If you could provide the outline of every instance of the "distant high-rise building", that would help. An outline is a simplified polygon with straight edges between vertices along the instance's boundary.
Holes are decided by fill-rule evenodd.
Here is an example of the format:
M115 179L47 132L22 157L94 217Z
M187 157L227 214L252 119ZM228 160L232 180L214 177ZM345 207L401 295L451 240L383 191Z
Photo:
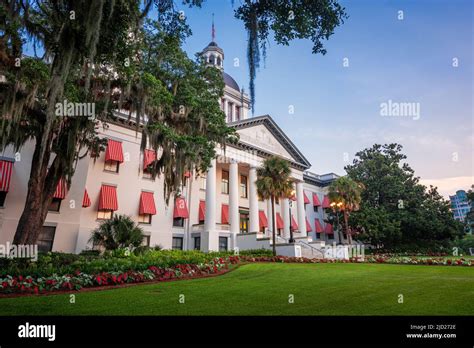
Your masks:
M455 219L460 221L464 221L467 213L469 212L471 207L467 198L466 191L462 190L458 190L455 195L451 196L450 195L451 209L452 211Z

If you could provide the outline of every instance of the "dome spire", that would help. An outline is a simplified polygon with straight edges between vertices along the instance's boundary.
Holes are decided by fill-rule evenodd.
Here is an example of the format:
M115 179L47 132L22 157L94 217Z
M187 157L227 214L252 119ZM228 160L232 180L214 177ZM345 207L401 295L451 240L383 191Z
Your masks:
M212 33L211 31L212 42L215 42L215 32L214 17L214 13L212 13Z

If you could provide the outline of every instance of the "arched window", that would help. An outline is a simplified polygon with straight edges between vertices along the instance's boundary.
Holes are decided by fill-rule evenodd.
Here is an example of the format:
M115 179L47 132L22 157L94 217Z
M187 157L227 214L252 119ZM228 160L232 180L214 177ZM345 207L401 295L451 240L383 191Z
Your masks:
M215 63L215 56L214 55L210 55L209 59L209 63L214 65Z
M217 57L217 66L219 66L220 68L221 64L221 58L219 57Z

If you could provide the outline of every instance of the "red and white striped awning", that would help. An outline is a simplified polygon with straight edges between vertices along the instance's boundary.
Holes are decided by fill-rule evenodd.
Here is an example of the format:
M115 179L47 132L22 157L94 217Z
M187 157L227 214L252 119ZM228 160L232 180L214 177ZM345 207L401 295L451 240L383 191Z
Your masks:
M264 211L262 210L260 210L259 213L259 224L260 228L263 228L268 227L268 221Z
M85 208L90 206L91 205L91 201L88 194L87 189L85 189L83 198L82 207L84 207Z
M298 225L293 215L291 217L291 227L293 231L298 230Z
M283 229L284 227L284 223L282 218L280 214L281 213L276 213L276 221L277 229Z
M122 163L124 160L123 154L122 143L114 140L108 139L108 143L105 155L105 161L116 161Z
M224 224L229 224L229 206L226 204L222 204L221 213L221 223Z
M157 156L156 157L156 153L154 150L146 149L144 151L144 159L143 168L145 169L156 160Z
M310 203L310 201L305 192L303 192L304 196L304 203L305 205Z
M61 178L58 183L56 189L55 194L54 192L53 198L60 199L64 199L66 195L66 183L64 179L62 178Z
M205 215L206 205L204 200L201 200L199 203L199 214L198 212L199 217L199 221L204 221L205 219Z
M333 228L332 224L327 223L325 227L324 232L326 234L334 234Z
M318 195L315 193L313 193L313 206L321 206L321 204L319 200Z
M312 232L311 224L310 223L307 217L306 218L306 231L308 232Z
M4 160L0 160L0 191L4 192L8 192L10 184L12 171L13 169L13 162L11 161Z
M156 215L156 208L153 193L151 192L146 192L142 191L141 194L139 206L139 214L141 215L148 214L152 215Z
M322 204L322 208L330 208L330 204L329 197L326 195L324 195L324 198Z
M189 213L188 211L186 202L184 198L182 197L176 197L175 202L174 213L173 217L176 218L182 218L186 219L189 217Z
M114 211L118 210L118 206L117 191L115 186L106 185L102 185L100 192L99 202L99 206L98 209L101 210L110 210Z
M319 219L316 218L315 221L315 230L317 233L321 233L323 232L323 228Z

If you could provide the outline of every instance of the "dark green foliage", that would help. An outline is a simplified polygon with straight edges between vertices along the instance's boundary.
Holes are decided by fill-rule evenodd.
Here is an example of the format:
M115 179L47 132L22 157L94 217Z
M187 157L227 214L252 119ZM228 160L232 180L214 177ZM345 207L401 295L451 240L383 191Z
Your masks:
M130 247L135 248L141 245L144 237L142 229L136 225L134 221L129 217L124 215L115 215L112 219L104 221L92 232L89 242L96 246L102 247L106 250L113 250Z
M379 245L385 249L394 248L405 245L429 247L433 249L449 246L449 242L462 234L462 227L460 223L454 220L447 201L442 198L434 187L427 188L419 183L419 178L414 176L414 172L405 161L406 157L402 152L402 146L398 144L375 145L371 148L366 149L357 153L352 165L346 166L347 174L354 180L363 184L365 188L362 194L362 203L359 210L351 215L350 224L360 232L359 239L374 245Z
M52 252L52 253L40 254L36 263L27 259L10 259L0 258L0 277L4 277L8 275L15 276L21 275L26 276L49 276L54 274L61 275L73 274L77 271L90 274L97 274L103 272L119 271L124 272L132 269L138 271L146 270L149 266L164 267L170 267L179 264L197 264L206 263L217 257L222 257L234 255L232 252L216 252L204 253L200 251L160 250L150 250L133 253L126 257L117 257L110 254L101 255L95 254L90 251L84 252L79 255ZM240 252L240 255L251 256L269 256L272 254L271 250L246 250Z
M291 174L291 170L287 161L277 156L267 158L264 162L262 166L257 169L257 179L256 183L258 194L264 199L269 199L272 207L272 216L275 216L275 211L274 206L275 202L275 198L285 198L290 197L293 186L290 176ZM276 219L272 219L272 225L273 255L276 255Z

